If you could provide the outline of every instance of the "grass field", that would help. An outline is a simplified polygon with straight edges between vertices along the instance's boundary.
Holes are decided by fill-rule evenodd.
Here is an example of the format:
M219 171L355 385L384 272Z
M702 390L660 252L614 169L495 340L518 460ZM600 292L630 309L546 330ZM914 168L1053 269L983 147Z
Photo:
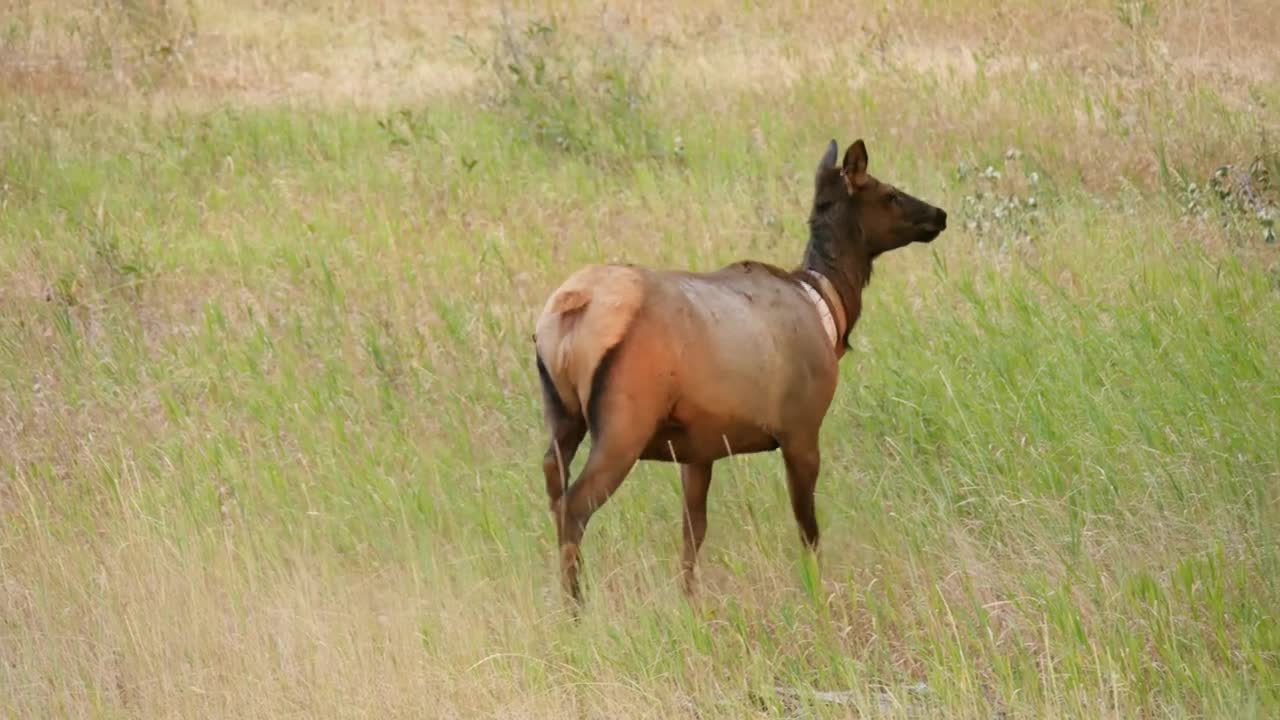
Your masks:
M666 717L1264 718L1280 715L1280 255L1274 234L1280 214L1280 6L1267 0L1229 2L909 0L903 3L583 3L472 7L464 3L113 0L103 3L15 0L0 13L0 712L3 717ZM829 139L867 141L872 173L950 211L952 227L935 242L879 261L822 439L820 571L804 562L777 455L738 457L717 464L697 606L678 592L679 479L674 466L640 466L593 522L585 543L587 610L576 625L565 615L540 467L545 441L530 332L545 296L580 263L615 260L704 270L746 257L792 267L801 260L814 168Z

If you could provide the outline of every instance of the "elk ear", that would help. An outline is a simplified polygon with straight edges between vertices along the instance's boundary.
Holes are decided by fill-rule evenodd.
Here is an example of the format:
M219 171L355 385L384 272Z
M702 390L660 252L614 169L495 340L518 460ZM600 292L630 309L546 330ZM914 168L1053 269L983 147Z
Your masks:
M845 154L841 173L844 179L847 190L851 194L867 182L867 175L868 157L863 139L859 139L848 148Z
M836 140L832 139L829 144L825 153L821 160L817 170L818 173L828 170L835 169L837 160L838 146Z

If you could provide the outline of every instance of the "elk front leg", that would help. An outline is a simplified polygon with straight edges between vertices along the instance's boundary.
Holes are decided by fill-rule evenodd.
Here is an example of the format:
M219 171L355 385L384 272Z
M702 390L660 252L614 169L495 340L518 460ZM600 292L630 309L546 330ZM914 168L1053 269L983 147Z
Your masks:
M784 445L782 449L786 468L788 487L794 515L798 525L802 541L809 550L816 552L819 540L819 529L815 512L814 498L820 463L820 455L816 440L790 445Z

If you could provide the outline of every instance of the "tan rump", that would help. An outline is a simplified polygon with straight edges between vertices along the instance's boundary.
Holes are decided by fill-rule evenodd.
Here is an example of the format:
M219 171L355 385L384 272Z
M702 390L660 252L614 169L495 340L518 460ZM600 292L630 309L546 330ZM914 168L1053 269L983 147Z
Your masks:
M550 296L536 325L535 340L537 351L548 371L564 406L571 413L580 416L588 400L593 375L605 353L622 339L644 300L644 279L639 271L631 267L612 265L590 265L573 274Z

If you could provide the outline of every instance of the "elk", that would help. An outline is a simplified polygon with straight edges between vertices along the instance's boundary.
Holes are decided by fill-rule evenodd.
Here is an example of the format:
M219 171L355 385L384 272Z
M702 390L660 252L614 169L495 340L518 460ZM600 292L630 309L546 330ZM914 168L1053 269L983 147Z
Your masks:
M838 144L832 139L817 168L808 239L801 266L789 272L762 262L742 261L707 273L648 269L628 264L589 265L574 273L550 295L536 324L534 339L545 421L552 438L542 460L547 492L558 537L562 588L580 605L581 542L590 517L610 498L639 459L680 464L684 507L681 577L685 594L695 595L695 562L706 533L706 507L714 462L729 455L781 450L793 512L804 547L815 552L820 538L813 499L820 466L819 432L837 386L838 362L849 348L848 338L861 312L861 296L878 255L916 242L929 243L946 228L946 212L869 175L866 146L860 138L848 148L837 166ZM570 465L587 431L592 437L589 455L575 482L568 484Z

